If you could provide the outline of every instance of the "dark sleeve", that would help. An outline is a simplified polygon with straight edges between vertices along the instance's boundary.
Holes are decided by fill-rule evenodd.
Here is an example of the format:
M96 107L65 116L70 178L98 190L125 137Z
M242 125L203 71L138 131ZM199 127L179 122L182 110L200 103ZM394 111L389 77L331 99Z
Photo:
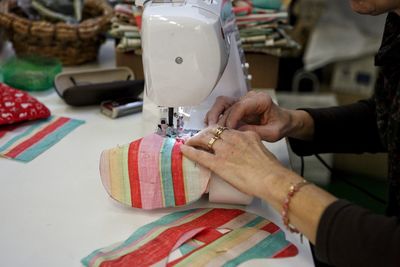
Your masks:
M317 258L326 263L336 266L361 266L365 267L372 266L383 266L387 267L394 266L400 266L400 221L395 217L386 217L382 215L373 214L372 212L343 200L338 200L330 205L324 212L321 218L317 232L317 237L315 249Z
M350 105L326 108L312 109L302 109L310 114L314 121L314 139L310 141L305 141L289 138L289 141L292 149L296 154L304 156L320 153L361 153L368 152L372 153L383 152L387 152L382 144L379 136L376 118L375 103L373 99L361 101Z

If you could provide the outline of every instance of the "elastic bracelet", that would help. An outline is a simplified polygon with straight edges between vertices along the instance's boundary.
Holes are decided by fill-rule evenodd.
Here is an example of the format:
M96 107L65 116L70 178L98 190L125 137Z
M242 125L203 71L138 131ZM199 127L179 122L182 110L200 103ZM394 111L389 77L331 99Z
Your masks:
M289 205L292 198L303 186L310 184L310 183L305 180L302 181L294 185L290 185L289 191L285 199L284 200L282 207L282 213L281 211L282 219L284 224L291 233L300 233L298 232L300 231L290 224L288 215L289 211Z

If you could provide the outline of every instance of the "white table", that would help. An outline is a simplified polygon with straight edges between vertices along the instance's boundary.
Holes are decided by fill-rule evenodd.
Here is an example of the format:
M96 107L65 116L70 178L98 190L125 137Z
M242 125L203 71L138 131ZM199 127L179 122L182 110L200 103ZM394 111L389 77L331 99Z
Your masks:
M109 198L101 183L99 173L99 157L102 150L127 143L153 131L155 126L148 123L141 113L113 120L101 114L98 107L73 108L66 105L54 91L33 94L48 106L54 115L83 119L87 122L72 132L58 143L29 163L23 163L11 160L0 158L0 214L0 250L1 266L55 266L62 267L81 266L80 260L95 249L112 244L125 239L138 228L171 212L196 207L238 207L224 205L210 204L205 198L185 208L145 211L124 207ZM300 253L296 257L284 259L263 259L246 262L241 266L314 266L308 241L301 244L298 235L286 233L287 238L299 248ZM266 204L256 199L246 210L259 214L271 220L284 229L278 213L274 211ZM284 164L289 164L286 142L284 140L267 146ZM102 49L101 59L107 58L108 63L100 62L100 66L112 66L109 54L111 50L109 44Z

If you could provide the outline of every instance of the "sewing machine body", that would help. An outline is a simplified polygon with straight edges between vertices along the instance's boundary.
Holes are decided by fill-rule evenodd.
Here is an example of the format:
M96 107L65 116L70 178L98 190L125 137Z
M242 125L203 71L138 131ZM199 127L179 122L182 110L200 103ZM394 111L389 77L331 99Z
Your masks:
M145 102L150 101L161 108L165 107L176 108L181 107L184 112L191 116L185 118L184 129L200 130L204 128L203 120L206 113L220 95L236 97L243 95L249 90L248 75L243 51L240 46L240 39L230 1L198 0L174 1L154 1L145 3L142 18L142 36L143 62L146 85L145 86Z

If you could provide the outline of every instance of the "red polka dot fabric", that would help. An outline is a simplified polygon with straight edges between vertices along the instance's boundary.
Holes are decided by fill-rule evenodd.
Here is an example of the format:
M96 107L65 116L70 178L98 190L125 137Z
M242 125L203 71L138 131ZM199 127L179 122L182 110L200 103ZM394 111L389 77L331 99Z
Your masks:
M47 118L50 116L50 112L48 108L43 104L27 93L13 88L0 82L0 125L5 125L12 124L23 121L33 120Z

